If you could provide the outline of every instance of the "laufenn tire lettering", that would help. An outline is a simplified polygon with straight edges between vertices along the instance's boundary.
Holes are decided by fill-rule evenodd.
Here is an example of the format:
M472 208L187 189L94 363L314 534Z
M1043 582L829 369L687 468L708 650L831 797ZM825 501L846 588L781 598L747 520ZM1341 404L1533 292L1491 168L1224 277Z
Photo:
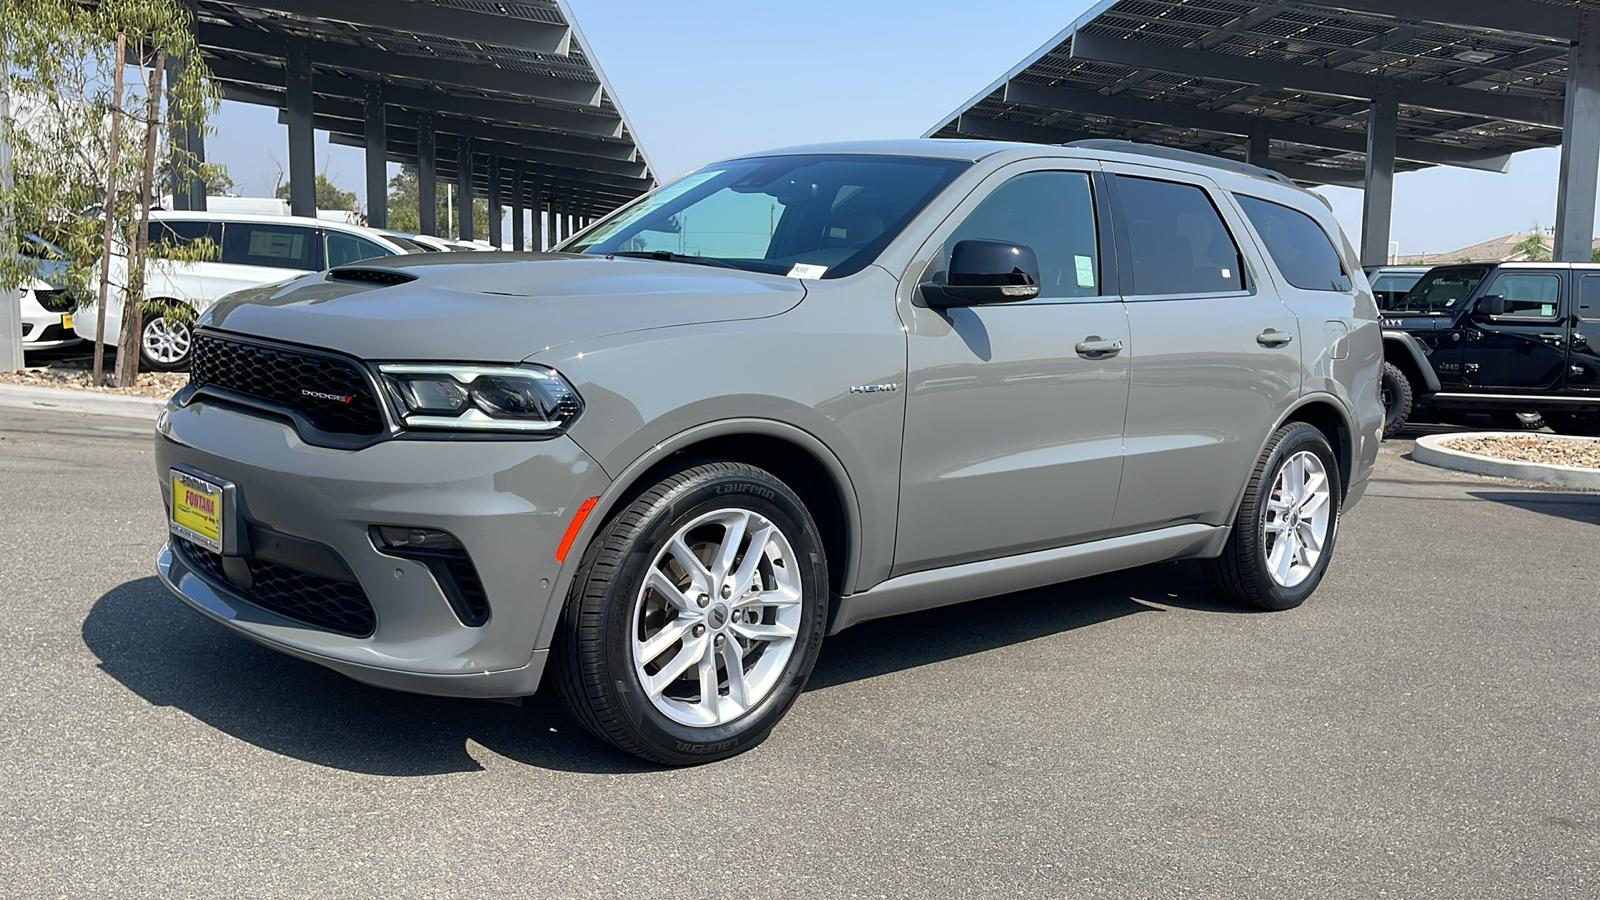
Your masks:
M714 487L715 494L734 494L749 493L771 501L777 495L773 491L759 485L749 484L731 484L727 485L718 485Z

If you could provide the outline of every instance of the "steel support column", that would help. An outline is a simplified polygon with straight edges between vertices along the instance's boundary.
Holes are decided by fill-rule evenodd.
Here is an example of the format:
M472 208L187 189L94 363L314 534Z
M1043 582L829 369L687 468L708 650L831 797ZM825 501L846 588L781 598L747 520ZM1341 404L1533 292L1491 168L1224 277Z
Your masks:
M1252 126L1246 150L1246 160L1248 164L1265 167L1269 166L1270 148L1269 136L1266 121L1260 121Z
M471 143L470 139L462 138L458 141L457 160L457 179L456 196L458 224L457 235L460 240L469 242L475 239L474 231L473 174L474 167Z
M366 88L364 126L366 146L365 155L367 206L367 224L374 228L387 228L387 131L385 105L381 83L371 81Z
M1568 68L1553 257L1557 262L1590 262L1596 211L1596 194L1600 187L1600 12L1583 14L1576 43L1571 51Z
M487 240L497 251L503 247L503 227L504 209L502 191L503 174L498 157L490 156L487 161L487 195L489 211Z
M1398 107L1396 95L1390 86L1374 98L1368 116L1366 166L1365 170L1361 248L1361 262L1363 266L1383 265L1387 262L1391 227Z
M285 68L290 194L291 213L296 216L316 217L316 179L313 116L312 72L308 45L304 38L291 38L288 42Z
M512 170L512 249L518 252L526 251L526 187L523 167L519 165Z
M439 230L437 220L437 172L435 135L431 114L424 113L419 116L417 136L418 215L419 219L419 233L436 236Z

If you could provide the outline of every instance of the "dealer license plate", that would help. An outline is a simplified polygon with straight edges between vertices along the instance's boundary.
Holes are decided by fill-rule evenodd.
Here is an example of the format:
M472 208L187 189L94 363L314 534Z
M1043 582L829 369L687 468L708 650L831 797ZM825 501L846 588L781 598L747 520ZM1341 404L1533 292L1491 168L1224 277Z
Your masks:
M201 477L173 469L170 473L172 485L172 500L170 514L170 528L173 533L220 554L224 536L223 487Z
M62 316L61 325L64 330L72 330L74 326L73 323L73 317L70 313Z

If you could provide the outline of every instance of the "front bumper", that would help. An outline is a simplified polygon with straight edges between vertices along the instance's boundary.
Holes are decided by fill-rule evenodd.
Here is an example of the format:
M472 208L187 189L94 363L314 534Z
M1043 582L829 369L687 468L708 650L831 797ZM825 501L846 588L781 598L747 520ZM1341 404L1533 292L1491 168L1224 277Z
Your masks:
M169 406L158 426L155 468L170 510L170 467L181 466L235 484L238 521L324 546L344 563L370 601L375 624L369 637L341 634L285 616L251 600L250 592L198 571L168 545L156 563L162 582L198 611L265 646L333 668L362 682L421 693L479 698L531 695L538 685L545 652L536 646L541 624L552 611L560 570L554 554L574 511L583 500L601 493L609 479L595 462L566 436L543 441L389 440L355 452L306 445L289 425L222 406L196 403L186 407ZM426 563L381 552L370 535L373 524L441 529L459 538L475 566L490 605L489 620L478 627L464 624Z

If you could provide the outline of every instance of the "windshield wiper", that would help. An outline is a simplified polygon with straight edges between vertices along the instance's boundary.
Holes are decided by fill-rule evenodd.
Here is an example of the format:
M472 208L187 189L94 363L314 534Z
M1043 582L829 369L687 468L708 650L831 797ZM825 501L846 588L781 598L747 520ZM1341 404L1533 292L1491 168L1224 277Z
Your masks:
M621 257L651 259L665 261L681 262L726 268L739 269L740 267L718 259L682 254L664 250L655 250L651 251L621 251L605 254L611 257Z

